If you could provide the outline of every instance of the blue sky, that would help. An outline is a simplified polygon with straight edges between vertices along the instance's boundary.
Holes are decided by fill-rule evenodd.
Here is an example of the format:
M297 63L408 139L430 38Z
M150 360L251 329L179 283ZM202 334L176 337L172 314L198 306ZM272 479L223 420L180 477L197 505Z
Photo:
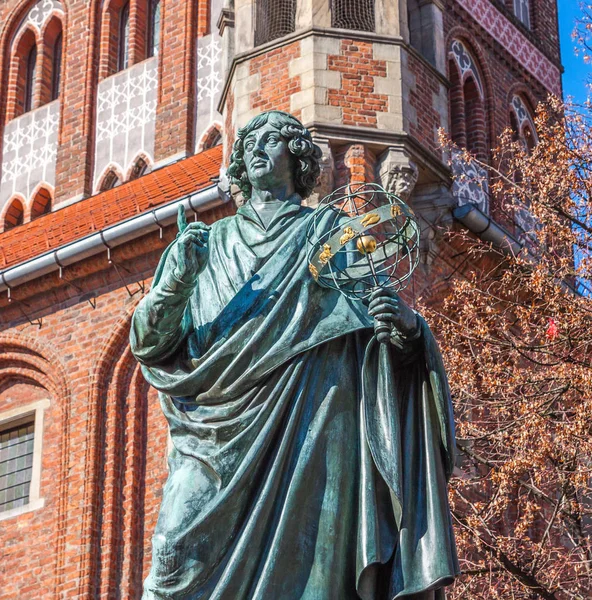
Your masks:
M580 3L579 0L558 0L559 10L560 32L560 36L562 51L562 60L565 70L563 79L565 96L572 96L576 102L583 102L586 98L587 93L585 84L587 80L592 79L592 65L585 65L581 57L577 57L574 52L575 44L571 38L571 34L574 28L575 20L580 11L579 7Z

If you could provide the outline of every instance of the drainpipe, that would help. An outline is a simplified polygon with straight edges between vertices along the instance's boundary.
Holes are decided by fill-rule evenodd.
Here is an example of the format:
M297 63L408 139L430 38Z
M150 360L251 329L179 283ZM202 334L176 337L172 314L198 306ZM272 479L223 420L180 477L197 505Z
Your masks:
M183 206L187 216L195 215L225 203L231 196L220 192L217 185L212 186L116 224L91 235L62 246L0 272L0 292L8 291L17 286L90 257L107 251L108 255L113 248L160 229L175 223L179 204Z
M484 242L489 242L500 248L504 252L515 256L519 254L523 247L520 242L483 212L475 204L466 204L453 209L453 216Z

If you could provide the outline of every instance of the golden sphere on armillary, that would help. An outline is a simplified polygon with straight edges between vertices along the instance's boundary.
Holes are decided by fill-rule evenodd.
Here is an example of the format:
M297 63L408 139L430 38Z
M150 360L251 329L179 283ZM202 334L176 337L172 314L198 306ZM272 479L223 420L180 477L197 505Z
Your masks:
M371 254L376 251L377 246L377 242L374 236L369 235L365 235L358 238L356 245L359 252L363 254Z

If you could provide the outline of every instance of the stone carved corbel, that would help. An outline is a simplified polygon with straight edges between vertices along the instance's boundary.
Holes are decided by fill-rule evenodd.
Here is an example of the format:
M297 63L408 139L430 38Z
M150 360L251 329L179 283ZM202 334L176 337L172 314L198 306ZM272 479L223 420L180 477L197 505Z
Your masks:
M419 176L419 171L417 165L399 150L390 148L380 156L377 166L377 178L381 185L388 191L400 197L402 200L407 201L413 192Z

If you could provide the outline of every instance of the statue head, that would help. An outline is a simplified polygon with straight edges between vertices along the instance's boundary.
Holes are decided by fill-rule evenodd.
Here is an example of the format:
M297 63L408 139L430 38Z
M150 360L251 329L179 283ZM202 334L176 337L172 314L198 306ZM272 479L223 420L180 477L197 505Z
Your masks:
M245 160L246 142L253 138L251 134L263 128L277 131L287 146L289 153L287 164L283 167L291 170L295 191L303 198L308 197L313 190L320 173L319 161L322 155L320 148L313 143L310 133L295 117L280 111L268 111L258 115L249 121L245 127L239 129L236 140L234 144L229 167L227 172L232 182L238 186L246 199L250 199L253 186L251 180ZM278 165L284 165L279 156Z

